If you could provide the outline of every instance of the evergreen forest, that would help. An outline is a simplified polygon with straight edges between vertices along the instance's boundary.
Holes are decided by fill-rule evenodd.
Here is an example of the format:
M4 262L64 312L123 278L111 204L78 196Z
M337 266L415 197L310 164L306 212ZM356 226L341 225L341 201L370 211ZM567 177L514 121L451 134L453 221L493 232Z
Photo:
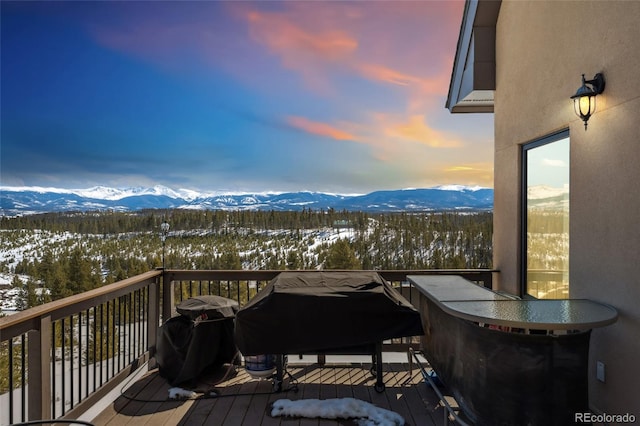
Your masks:
M23 309L111 283L163 266L172 269L255 269L283 270L310 269L459 269L491 268L492 250L492 214L488 212L471 213L449 212L427 213L374 213L306 209L298 212L254 211L151 210L133 212L53 213L16 217L0 218L0 274L11 277L11 286L22 289L18 309ZM163 236L160 225L164 222L169 224L169 231Z

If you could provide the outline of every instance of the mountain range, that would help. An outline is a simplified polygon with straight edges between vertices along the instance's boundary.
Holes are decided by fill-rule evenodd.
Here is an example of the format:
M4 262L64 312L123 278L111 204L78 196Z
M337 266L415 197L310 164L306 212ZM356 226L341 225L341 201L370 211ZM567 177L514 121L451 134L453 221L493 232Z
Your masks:
M81 190L35 187L18 187L0 186L0 216L11 216L49 212L109 210L114 211L134 211L144 209L172 209L176 208L210 210L301 210L306 207L315 210L332 208L338 210L378 212L457 210L491 210L493 206L493 189L454 185L431 188L376 191L366 194L351 195L304 191L296 192L228 193L202 193L190 190L175 190L158 185L150 188L139 187L119 189L100 186Z

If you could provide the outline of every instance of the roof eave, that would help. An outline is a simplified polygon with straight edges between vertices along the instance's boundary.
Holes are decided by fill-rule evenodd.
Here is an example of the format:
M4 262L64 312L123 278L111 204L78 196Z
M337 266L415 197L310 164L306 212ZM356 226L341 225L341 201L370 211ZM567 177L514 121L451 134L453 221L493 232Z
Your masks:
M493 112L493 94L495 90L495 30L501 2L500 0L466 0L450 83L446 107L453 113L486 112Z

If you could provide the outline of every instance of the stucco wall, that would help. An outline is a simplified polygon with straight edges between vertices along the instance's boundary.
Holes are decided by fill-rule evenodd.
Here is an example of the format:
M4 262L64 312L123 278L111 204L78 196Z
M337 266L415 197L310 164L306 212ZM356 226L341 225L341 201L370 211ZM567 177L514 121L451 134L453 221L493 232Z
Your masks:
M583 2L557 1L503 1L497 24L496 50L494 267L500 269L496 287L515 293L519 292L520 255L519 250L520 145L565 128L570 128L571 159L570 186L570 294L572 298L586 298L610 304L618 310L620 317L617 324L593 331L589 372L591 405L594 410L611 414L632 412L640 419L640 335L640 27L640 2L605 1ZM606 78L606 91L597 99L598 109L585 132L582 122L575 115L570 97L580 85L581 73L591 78L600 71ZM606 363L606 384L595 380L595 360Z

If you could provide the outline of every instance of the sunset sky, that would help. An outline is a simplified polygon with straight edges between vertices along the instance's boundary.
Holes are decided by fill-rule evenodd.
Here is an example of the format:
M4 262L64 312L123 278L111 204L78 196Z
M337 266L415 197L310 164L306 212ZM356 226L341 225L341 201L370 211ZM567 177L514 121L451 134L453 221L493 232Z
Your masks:
M381 189L420 188L451 184L493 187L493 114L451 114L444 108L464 5L464 1L423 1L149 2L1 2L1 17L1 185L82 188L98 185L120 187L160 185L204 191L293 191L306 190L342 193L363 193Z

